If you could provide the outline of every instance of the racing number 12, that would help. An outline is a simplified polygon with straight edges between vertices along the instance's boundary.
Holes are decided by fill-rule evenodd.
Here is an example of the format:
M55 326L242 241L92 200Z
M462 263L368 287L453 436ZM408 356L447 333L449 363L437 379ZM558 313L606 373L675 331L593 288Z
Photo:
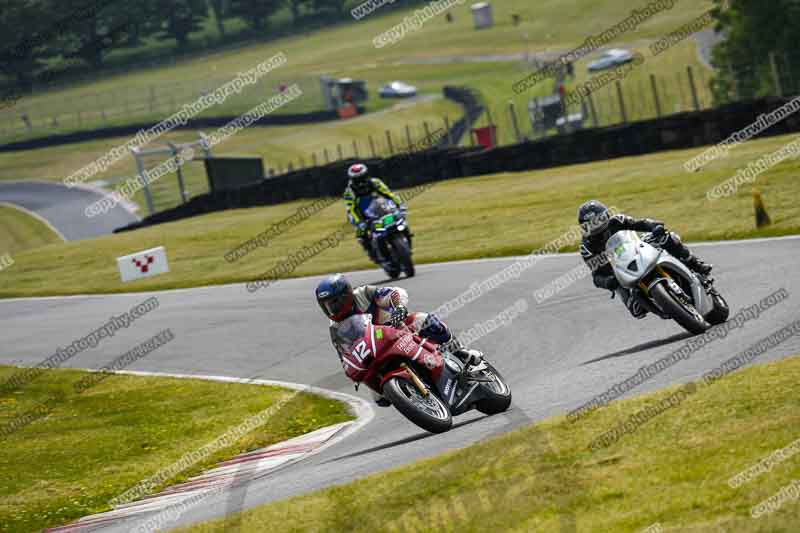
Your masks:
M363 362L365 358L366 358L371 354L371 350L367 346L366 340L363 340L357 344L354 348L352 354L357 358L359 362Z

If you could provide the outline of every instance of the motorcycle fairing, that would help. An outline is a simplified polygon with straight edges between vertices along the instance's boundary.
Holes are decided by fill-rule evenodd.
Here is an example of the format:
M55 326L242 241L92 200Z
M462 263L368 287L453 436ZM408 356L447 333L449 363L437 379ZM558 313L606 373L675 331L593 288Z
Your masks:
M670 277L663 276L659 271L648 284L648 293L656 285L660 283L670 283L673 292L684 292L683 287L672 278L676 277L681 278L690 289L689 296L698 312L703 315L713 310L714 304L707 294L705 288L699 278L680 261L669 253L650 244L641 238L635 231L625 230L616 233L610 237L606 245L606 253L609 258L616 277L623 287L635 289L639 289L639 282L647 277L658 267L667 273Z

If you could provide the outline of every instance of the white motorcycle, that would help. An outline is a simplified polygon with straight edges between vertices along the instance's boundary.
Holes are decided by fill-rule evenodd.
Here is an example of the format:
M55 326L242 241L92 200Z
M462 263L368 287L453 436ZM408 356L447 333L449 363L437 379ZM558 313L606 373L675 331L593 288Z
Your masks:
M712 326L727 321L729 314L729 305L713 286L713 278L697 275L671 254L651 244L649 233L641 237L634 231L619 231L608 240L606 246L606 255L621 286L632 291L631 297L637 297L647 310L664 319L672 319L693 334L701 334Z

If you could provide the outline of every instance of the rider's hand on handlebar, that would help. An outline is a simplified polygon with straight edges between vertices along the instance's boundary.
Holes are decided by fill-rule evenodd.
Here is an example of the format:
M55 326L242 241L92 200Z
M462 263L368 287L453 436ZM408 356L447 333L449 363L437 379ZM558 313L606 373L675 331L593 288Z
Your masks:
M401 305L397 305L392 311L390 321L390 325L396 328L400 326L405 320L408 316L408 311L406 307Z
M666 236L667 234L665 226L662 224L660 224L655 227L651 233L656 240L663 240Z

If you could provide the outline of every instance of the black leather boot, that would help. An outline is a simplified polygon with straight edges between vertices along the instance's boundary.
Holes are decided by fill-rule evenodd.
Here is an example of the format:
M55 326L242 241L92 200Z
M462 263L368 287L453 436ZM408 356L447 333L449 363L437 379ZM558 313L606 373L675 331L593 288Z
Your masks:
M480 351L473 349L469 349L463 346L458 339L452 337L450 341L441 345L441 347L447 350L461 360L465 365L470 366L478 365L483 359L483 355Z
M704 262L694 255L690 253L689 257L684 260L684 262L691 270L704 276L710 274L713 268L713 265Z

